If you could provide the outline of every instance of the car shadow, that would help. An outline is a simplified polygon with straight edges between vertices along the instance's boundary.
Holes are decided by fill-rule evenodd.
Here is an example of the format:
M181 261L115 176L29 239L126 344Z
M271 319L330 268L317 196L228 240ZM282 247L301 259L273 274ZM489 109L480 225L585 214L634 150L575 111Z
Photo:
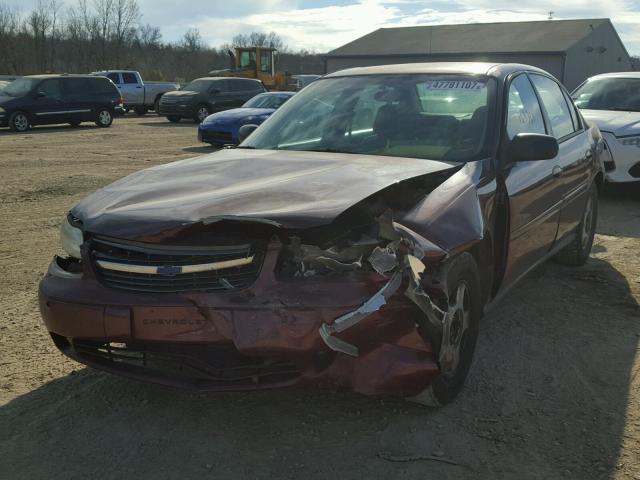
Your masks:
M37 125L24 132L15 132L7 128L0 128L0 135L4 134L11 135L37 135L42 134L74 132L86 130L102 130L102 128L90 122L84 122L77 126L73 126L66 124L44 125ZM113 123L117 122L116 118Z
M200 146L196 146L184 147L181 149L186 152L199 153L204 154L213 153L221 149L221 147L216 147L209 145L204 145Z
M600 194L598 226L597 233L610 236L640 238L640 181L636 182L621 184L605 184Z
M193 128L194 126L198 127L198 123L193 120L189 119L183 119L179 122L175 123L165 119L161 121L149 122L143 121L137 124L144 126L157 127L163 128L164 127L186 127Z
M195 394L135 382L85 368L35 389L0 408L1 449L0 477L16 479L97 478L141 478L342 478L469 479L612 478L620 459L632 370L638 345L638 306L624 277L606 261L591 259L585 267L576 269L546 263L515 289L509 297L483 320L478 348L468 383L457 401L437 411L396 399L382 399L316 389L305 389L215 394Z

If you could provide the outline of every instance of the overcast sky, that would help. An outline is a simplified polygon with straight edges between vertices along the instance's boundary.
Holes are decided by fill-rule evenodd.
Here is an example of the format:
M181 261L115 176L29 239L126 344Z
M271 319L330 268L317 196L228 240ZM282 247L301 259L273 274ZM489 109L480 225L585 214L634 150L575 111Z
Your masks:
M199 28L205 41L213 47L228 42L234 35L259 30L277 32L289 47L295 49L304 48L318 52L326 52L381 27L479 22L537 20L546 19L552 10L555 19L586 18L611 18L630 54L640 55L640 0L518 0L436 0L426 1L404 0L184 0L180 1L162 0L138 0L143 17L142 22L161 27L164 41L178 40L189 27ZM26 11L37 0L0 0ZM76 0L64 0L69 5Z

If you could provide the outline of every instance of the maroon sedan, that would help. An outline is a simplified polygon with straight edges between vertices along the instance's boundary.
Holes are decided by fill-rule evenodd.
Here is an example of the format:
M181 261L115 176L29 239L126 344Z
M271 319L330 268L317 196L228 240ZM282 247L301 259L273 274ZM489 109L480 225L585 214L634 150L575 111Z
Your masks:
M40 286L40 307L46 325L60 351L85 364L133 378L207 391L256 389L309 384L349 389L366 394L405 396L430 405L444 405L459 393L471 364L481 316L532 268L551 257L570 265L584 264L592 246L597 214L597 188L603 178L599 157L603 146L598 128L586 123L563 87L546 72L526 65L465 63L428 63L348 69L322 78L298 93L236 148L136 172L90 195L71 210L62 227L62 244L69 256L55 258ZM243 136L256 127L244 126Z

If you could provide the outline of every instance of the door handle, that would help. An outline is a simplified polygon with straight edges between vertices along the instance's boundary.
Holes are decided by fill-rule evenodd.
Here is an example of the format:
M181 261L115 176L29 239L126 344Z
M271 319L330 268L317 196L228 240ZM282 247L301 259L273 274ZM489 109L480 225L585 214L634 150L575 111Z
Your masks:
M557 177L556 178L561 176L563 171L563 168L557 165L553 167L552 172L553 177Z
M140 86L135 87L138 89L139 89L143 88Z

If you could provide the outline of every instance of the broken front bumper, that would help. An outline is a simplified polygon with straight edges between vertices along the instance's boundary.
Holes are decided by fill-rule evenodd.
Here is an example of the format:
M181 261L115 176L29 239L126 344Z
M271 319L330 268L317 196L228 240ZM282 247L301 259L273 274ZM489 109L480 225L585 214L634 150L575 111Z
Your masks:
M378 395L414 395L423 390L439 372L431 347L415 329L421 318L417 305L399 293L395 294L377 308L373 308L346 329L332 329L336 319L349 318L389 284L389 279L373 272L356 271L333 277L277 279L273 272L280 246L270 245L258 280L249 289L226 293L141 294L117 290L101 284L86 264L82 275L61 275L54 264L40 286L40 307L44 321L56 344L65 354L87 365L131 377L179 387L213 391L255 389L314 384ZM333 338L357 349L348 354L335 350L323 335L328 333Z

